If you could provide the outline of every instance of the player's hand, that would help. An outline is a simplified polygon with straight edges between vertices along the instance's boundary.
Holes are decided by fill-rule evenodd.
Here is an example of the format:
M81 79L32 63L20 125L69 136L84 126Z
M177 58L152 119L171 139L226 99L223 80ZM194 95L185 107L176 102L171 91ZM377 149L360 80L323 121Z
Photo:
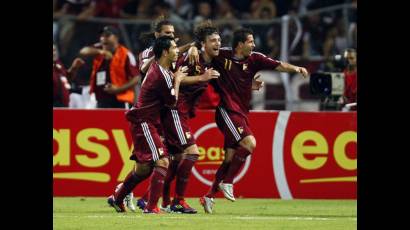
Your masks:
M257 79L260 78L260 75L257 75L252 81L252 90L256 90L259 91L264 85L264 81Z
M73 69L77 69L84 65L85 63L83 59L79 58L75 58L72 64L71 68Z
M174 81L174 89L173 93L171 90L171 94L174 94L176 98L176 100L178 100L179 88L181 82L187 75L188 68L187 66L181 67L181 65L175 73L173 73Z
M210 68L206 70L203 75L200 75L200 81L205 81L203 82L209 81L209 80L218 78L220 75L220 73L212 68Z
M177 70L177 71L173 73L174 81L180 83L187 75L188 67L186 66L180 66Z
M112 59L113 54L111 52L107 50L102 50L101 49L100 54L103 55L106 60L108 60Z
M119 88L117 86L113 85L110 83L109 83L105 85L104 90L106 92L109 94L116 94L120 93Z
M301 67L297 67L296 69L296 73L297 72L301 74L303 78L305 78L309 77L309 74L307 70L305 69L307 68Z
M188 51L189 64L192 65L196 64L194 63L199 63L199 52L197 47L195 46L191 46Z

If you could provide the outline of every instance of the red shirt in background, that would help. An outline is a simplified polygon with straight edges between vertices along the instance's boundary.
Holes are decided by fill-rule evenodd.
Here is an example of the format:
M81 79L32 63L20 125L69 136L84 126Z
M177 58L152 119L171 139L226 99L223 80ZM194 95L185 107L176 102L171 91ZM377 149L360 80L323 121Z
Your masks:
M346 103L353 103L357 102L357 70L350 72L347 70L344 71L345 79L345 87L344 96L345 96L347 100ZM352 110L356 110L356 106L355 106L350 109Z
M212 85L208 84L206 91L203 93L199 100L197 109L215 109L218 105L220 101L220 97L219 96L215 91L215 90Z

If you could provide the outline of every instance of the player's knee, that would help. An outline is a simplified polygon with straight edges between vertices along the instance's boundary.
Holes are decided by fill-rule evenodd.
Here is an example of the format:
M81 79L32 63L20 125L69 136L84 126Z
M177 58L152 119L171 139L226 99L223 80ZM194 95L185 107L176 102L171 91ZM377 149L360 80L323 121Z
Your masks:
M135 170L136 174L140 176L143 176L150 175L152 171L152 166L148 163L144 164L137 164L137 166Z
M232 161L235 151L234 149L226 149L225 151L224 158L224 162L226 163L230 163Z
M169 162L168 158L166 157L162 157L164 158L159 158L161 159L157 160L155 164L157 165L155 166L160 166L166 168L168 168Z
M252 153L256 147L256 141L253 137L253 140L251 140L248 146L248 150Z
M184 150L184 154L199 155L199 150L196 144L194 144L188 147Z
M247 136L247 137L243 139L240 143L241 146L246 149L251 153L253 152L256 147L256 138L255 140L254 136Z

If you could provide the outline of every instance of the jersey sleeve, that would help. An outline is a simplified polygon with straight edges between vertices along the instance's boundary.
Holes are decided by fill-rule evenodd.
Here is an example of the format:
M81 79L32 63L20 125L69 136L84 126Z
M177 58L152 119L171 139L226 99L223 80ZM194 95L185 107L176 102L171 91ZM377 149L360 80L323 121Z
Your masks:
M136 60L134 56L131 52L128 52L125 66L125 70L127 79L130 79L138 75L139 75L139 69Z
M252 53L253 58L253 62L255 67L255 72L259 71L260 70L272 70L276 69L276 67L280 65L281 62L277 60L275 60L261 53L255 52Z
M232 49L229 47L222 47L219 49L219 53L218 57L223 58L231 58L232 54Z
M162 98L164 105L167 106L171 107L175 105L176 99L175 91L173 86L173 82L172 78L168 72L163 72L165 73L161 74L161 78L158 85L160 95Z
M141 71L142 65L150 59L153 55L152 48L147 48L149 49L146 49L142 52L139 54L139 66L138 66L140 73Z

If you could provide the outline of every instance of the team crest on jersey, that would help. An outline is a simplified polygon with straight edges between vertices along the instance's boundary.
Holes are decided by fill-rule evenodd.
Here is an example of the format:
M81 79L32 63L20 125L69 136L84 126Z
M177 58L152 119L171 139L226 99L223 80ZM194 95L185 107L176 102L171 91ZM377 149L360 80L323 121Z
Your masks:
M243 69L244 71L248 69L248 64L246 63L244 64L243 65Z
M197 65L195 65L195 75L200 75L201 71L201 66Z
M188 140L189 138L190 140L191 136L190 132L185 132L185 134Z
M163 155L164 153L164 152L163 148L158 148L159 155Z
M238 127L238 130L241 135L243 132L243 127Z

